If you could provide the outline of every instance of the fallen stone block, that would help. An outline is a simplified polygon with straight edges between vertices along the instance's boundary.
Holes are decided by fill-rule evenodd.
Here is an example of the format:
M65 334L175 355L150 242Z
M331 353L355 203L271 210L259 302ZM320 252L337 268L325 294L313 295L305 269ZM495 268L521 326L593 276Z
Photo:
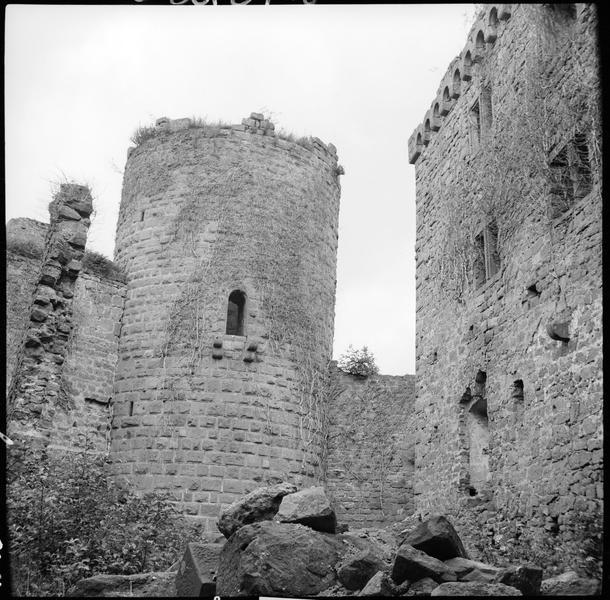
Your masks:
M133 596L156 597L170 597L177 596L174 583L175 573L171 572L158 572L130 575L99 575L77 581L75 585L65 593L70 597L120 597Z
M258 488L232 504L223 510L217 524L218 529L227 539L240 528L249 524L266 520L271 520L277 513L283 497L288 494L295 492L297 487L293 484L283 482L269 487Z
M496 578L497 576L497 572L493 573L488 571L483 571L477 568L475 568L460 578L458 578L458 581L469 582L483 582L494 583L498 582ZM506 583L505 581L500 583Z
M393 580L397 585L406 580L415 581L427 577L429 577L438 582L449 582L458 580L455 572L441 561L405 543L398 548L394 561L391 575Z
M378 572L386 569L386 565L379 556L369 551L363 551L353 556L347 557L338 570L338 577L344 587L350 590L361 590L373 576Z
M429 555L442 561L456 557L468 558L466 551L456 531L449 521L443 516L439 515L435 515L421 523L404 537L402 542L422 551Z
M175 582L176 591L178 596L216 596L216 576L222 544L210 544L188 543L184 555L178 566Z
M217 576L217 596L257 596L302 597L316 595L338 583L335 567L351 547L341 536L322 533L301 525L271 521L263 521L242 527L232 535L221 551Z
M591 578L586 578L580 577L575 571L569 571L560 575L546 579L541 582L541 595L546 596L576 596L601 595L601 584L599 580Z
M534 565L520 565L501 569L494 579L494 583L502 583L517 588L525 595L536 596L540 594L543 572L541 568Z
M379 571L367 582L363 589L359 592L358 596L393 596L395 589L389 576L386 572Z
M283 497L275 519L280 522L293 523L298 523L319 531L330 533L335 533L336 529L336 516L322 487L310 487L295 493L288 494Z
M479 574L493 578L501 571L501 568L497 567L481 562L461 557L455 557L444 561L445 564L455 571L459 581L465 580L467 581L470 579L462 579L466 576L476 570ZM480 581L484 579L476 579Z
M518 589L499 583L471 582L459 582L451 583L442 583L431 592L431 596L522 596L522 594Z

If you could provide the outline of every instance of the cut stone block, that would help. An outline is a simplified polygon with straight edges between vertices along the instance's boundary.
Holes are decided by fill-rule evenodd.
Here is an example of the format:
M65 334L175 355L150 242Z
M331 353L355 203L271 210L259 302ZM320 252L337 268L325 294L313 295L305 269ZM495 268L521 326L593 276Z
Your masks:
M441 584L431 592L431 596L466 596L470 597L475 596L522 596L522 594L518 589L499 583L473 582L450 582Z
M219 558L223 545L218 543L208 544L188 543L184 555L179 565L175 583L177 596L193 596L197 597L208 596L212 597L216 595L216 573L218 568Z
M466 551L456 531L452 525L444 516L439 515L435 515L421 523L412 531L404 537L403 542L429 555L442 561L456 557L468 558Z
M296 485L284 482L273 486L258 488L239 500L235 502L223 510L217 524L218 529L227 539L240 528L248 524L271 519L276 515L283 497L296 491Z
M312 487L284 496L275 519L280 522L293 523L298 523L319 531L331 533L335 533L336 529L336 516L322 487Z
M456 581L457 577L454 571L442 562L407 544L403 544L397 551L392 569L392 578L395 583L399 584L406 580L415 581L428 576L438 582L447 582Z

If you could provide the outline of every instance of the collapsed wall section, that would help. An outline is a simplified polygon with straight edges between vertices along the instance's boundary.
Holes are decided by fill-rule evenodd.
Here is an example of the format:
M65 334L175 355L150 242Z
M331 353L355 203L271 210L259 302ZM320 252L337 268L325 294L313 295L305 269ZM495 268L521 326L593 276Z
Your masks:
M48 225L31 219L19 218L10 220L6 227L7 245L6 254L6 386L8 391L29 318L28 308L31 304L33 292L39 275Z
M416 164L417 198L417 438L415 500L419 512L453 511L459 505L475 512L497 543L524 528L568 540L602 509L602 338L601 167L595 6L579 5L488 5L472 30L466 47L450 67L428 115L409 140L411 162Z
M352 528L385 526L389 523L398 522L414 512L413 485L415 450L414 446L412 414L415 397L415 375L397 376L382 375L366 378L344 373L333 363L329 398L325 488L335 507L338 521Z
M11 436L49 440L53 433L53 422L56 412L66 410L69 401L62 392L61 379L70 333L72 329L72 308L75 282L82 265L82 260L92 209L92 200L88 188L73 184L62 184L49 207L51 219L45 242L41 265L36 277L32 302L27 304L28 319L25 325L25 335L18 354L8 394L8 431Z
M126 272L128 284L116 375L111 455L116 480L137 490L162 489L171 493L182 511L205 520L211 530L222 506L257 486L275 481L313 482L320 472L320 415L324 408L325 375L332 348L336 275L337 227L340 191L335 149L314 138L302 144L275 136L272 124L256 113L237 126L202 126L187 120L160 119L154 132L128 153L117 232L116 261Z
M120 274L111 264L93 253L85 252L81 261L82 268L72 287L62 284L62 296L72 304L62 320L70 323L70 331L66 338L61 331L56 339L48 327L44 329L45 342L50 349L63 348L63 355L52 360L62 361L55 375L57 396L50 395L42 409L49 415L47 419L34 422L32 432L56 446L66 447L87 445L101 451L107 451L112 391L125 287ZM7 223L7 387L10 387L19 351L32 352L33 345L30 328L30 305L43 306L38 283L41 274L42 260L49 234L49 225L29 219L13 219ZM47 381L48 369L43 361L34 361L28 366L27 377ZM29 351L22 348L29 338ZM65 345L58 346L61 337Z

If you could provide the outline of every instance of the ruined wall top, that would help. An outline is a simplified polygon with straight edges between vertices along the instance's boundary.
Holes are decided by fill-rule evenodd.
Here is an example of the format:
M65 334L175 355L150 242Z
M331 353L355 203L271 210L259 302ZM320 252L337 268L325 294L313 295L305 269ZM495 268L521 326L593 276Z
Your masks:
M275 138L280 144L284 144L288 147L293 144L297 144L313 152L325 160L337 161L337 149L332 143L326 144L317 137L309 136L298 138L292 135L276 131L273 123L261 113L252 112L248 118L244 118L240 124L208 123L201 119L191 118L172 119L167 117L161 117L157 119L153 128L142 128L146 132L145 139L152 138L165 133L171 133L191 129L203 129L205 134L211 137L226 137L236 134L248 134ZM129 157L136 147L132 146L128 150L127 156Z
M423 122L416 127L408 141L409 163L415 164L435 133L439 131L443 124L444 120L454 107L458 98L469 88L473 75L475 66L484 62L486 56L497 40L501 39L507 21L511 18L511 14L521 7L517 4L490 4L484 6L470 30L466 43L461 53L451 61L440 83L436 95L424 117ZM585 4L581 3L572 5L562 5L574 7L577 19L582 15Z
M443 121L442 117L447 116L454 106L455 102L464 91L462 84L469 87L472 76L473 65L484 60L488 45L493 45L502 33L504 22L510 18L515 5L507 4L489 4L479 14L469 33L465 46L461 53L451 61L442 79L430 108L425 114L423 122L418 125L411 135L408 142L409 162L414 165L424 149L430 141L432 134L441 128Z

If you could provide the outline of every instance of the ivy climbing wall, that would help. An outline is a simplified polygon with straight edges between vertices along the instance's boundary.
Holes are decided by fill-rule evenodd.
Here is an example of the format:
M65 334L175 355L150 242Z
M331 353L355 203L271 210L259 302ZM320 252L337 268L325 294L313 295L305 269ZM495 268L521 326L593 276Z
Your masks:
M425 119L409 139L410 159L417 170L417 369L415 503L419 513L445 511L459 505L473 512L494 541L524 526L569 539L583 514L598 515L602 505L602 267L600 118L595 5L486 5L471 31L464 51L452 62Z
M340 191L336 150L314 137L298 142L276 136L272 124L255 113L241 125L212 127L181 120L160 119L152 133L128 154L117 232L115 260L127 275L127 289L115 383L111 457L116 480L135 489L165 489L173 495L181 511L205 521L212 530L221 508L257 486L282 479L302 484L320 479L327 365L332 351L336 273L337 227ZM243 335L227 334L228 298L236 290L244 296Z
M412 514L414 509L413 484L415 450L414 446L412 417L415 398L415 375L397 376L381 375L365 378L341 372L333 362L329 399L328 442L326 460L326 490L333 503L339 523L347 524L351 529L380 526L399 521Z

